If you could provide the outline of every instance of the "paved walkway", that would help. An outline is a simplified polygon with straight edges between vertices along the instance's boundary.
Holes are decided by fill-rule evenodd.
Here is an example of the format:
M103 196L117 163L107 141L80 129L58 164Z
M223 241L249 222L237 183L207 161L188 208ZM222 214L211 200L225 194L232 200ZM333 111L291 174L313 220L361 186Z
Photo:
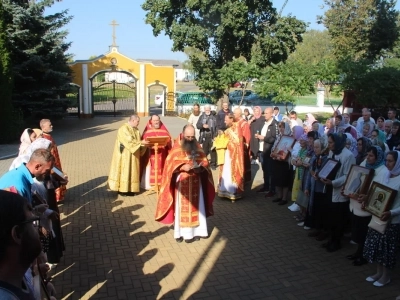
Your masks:
M355 246L350 244L348 238L343 241L343 248L335 253L328 253L320 247L320 243L306 236L308 232L297 226L292 214L286 207L278 206L253 191L263 180L257 165L253 165L254 178L252 191L248 191L245 198L233 204L229 201L216 198L214 204L215 216L208 218L210 237L191 244L174 242L172 228L161 225L154 221L156 199L155 194L142 194L138 196L123 198L107 190L106 183L117 130L126 120L110 117L97 117L93 119L66 119L54 123L54 135L59 146L63 166L70 179L67 200L60 206L64 235L67 249L61 263L52 272L59 299L377 299L394 299L400 292L400 276L397 268L390 285L383 288L375 288L364 279L375 272L372 266L355 267L343 257L355 251ZM163 121L175 137L186 122L182 119L164 117ZM0 160L0 174L4 173L13 159ZM141 130L147 120L142 119Z

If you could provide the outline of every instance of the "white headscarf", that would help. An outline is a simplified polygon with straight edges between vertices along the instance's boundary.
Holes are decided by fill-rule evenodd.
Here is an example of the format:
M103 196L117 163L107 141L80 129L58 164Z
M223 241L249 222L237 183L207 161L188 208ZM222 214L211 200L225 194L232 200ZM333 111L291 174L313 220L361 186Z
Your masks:
M37 139L29 145L25 152L25 154L23 155L18 156L12 163L9 169L10 170L17 168L24 163L28 162L33 152L38 149L47 149L51 146L51 141L48 140L43 138L38 138L40 139Z
M21 143L19 149L19 156L22 155L26 154L26 151L31 144L32 143L30 139L30 134L29 136L28 130L30 130L30 128L28 128L24 130L20 138Z
M388 183L391 176L396 176L400 175L400 152L398 151L396 151L398 155L398 157L395 164L394 168L387 173L387 177L385 178L385 182Z

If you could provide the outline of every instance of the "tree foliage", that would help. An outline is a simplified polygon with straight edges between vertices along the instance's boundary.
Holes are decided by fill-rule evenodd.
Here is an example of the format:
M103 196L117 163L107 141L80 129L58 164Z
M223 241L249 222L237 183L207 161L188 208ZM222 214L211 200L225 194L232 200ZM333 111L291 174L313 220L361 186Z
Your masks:
M4 23L4 12L3 5L0 1L0 108L0 125L3 129L3 133L0 137L0 143L4 143L12 141L20 131L20 118L13 108L11 99L12 91L12 70L9 47L7 36L5 29L6 27Z
M195 55L189 55L194 70L197 76L197 85L204 90L210 90L215 89L228 91L227 79L221 74L226 74L221 69L235 59L242 58L249 63L254 63L259 67L264 67L272 63L277 63L286 59L301 39L301 34L306 30L306 24L292 17L279 18L271 1L235 0L216 1L212 0L146 0L142 6L146 13L146 23L153 27L153 33L156 37L163 32L173 41L172 51L183 51L187 47L193 47L204 55L204 59Z
M68 85L71 80L71 70L68 65L68 61L71 56L64 53L70 48L70 43L64 41L68 32L62 29L71 19L67 11L45 16L44 12L46 8L54 4L55 0L27 1L18 1L4 0L3 2L5 13L5 26L10 48L14 78L13 99L17 100L32 101L42 101L48 97L54 97L60 94L60 91L66 90Z
M323 0L328 7L324 16L319 17L319 21L324 24L328 30L331 37L335 55L339 60L348 59L352 60L367 59L374 60L386 49L391 49L399 36L399 28L396 22L399 14L395 9L396 0Z

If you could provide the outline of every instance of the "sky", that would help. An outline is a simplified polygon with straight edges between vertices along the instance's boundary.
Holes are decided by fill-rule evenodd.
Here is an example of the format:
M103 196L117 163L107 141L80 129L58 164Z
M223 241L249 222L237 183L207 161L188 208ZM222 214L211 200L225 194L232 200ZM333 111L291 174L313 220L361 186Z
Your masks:
M116 27L116 43L119 47L119 52L133 59L173 59L183 61L188 59L183 52L171 52L172 42L167 36L161 34L157 37L153 37L152 26L145 24L145 11L140 7L144 0L120 0L116 1L94 0L62 0L46 10L46 13L51 14L66 10L73 18L65 28L69 33L67 40L72 42L72 45L68 52L73 54L75 60L85 60L92 56L98 56L107 53L112 42L112 28L109 24L114 20L120 25ZM323 30L323 26L316 23L317 15L323 15L323 0L289 0L283 10L282 15L286 15L290 14L305 22L310 23L308 28ZM285 0L273 0L274 6L279 12ZM396 4L397 8L400 9L400 4Z

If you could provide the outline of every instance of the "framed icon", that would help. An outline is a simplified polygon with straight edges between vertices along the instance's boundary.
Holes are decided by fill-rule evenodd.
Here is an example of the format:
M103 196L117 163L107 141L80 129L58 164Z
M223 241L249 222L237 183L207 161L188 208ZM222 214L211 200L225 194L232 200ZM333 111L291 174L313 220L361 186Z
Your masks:
M352 165L345 182L343 193L345 196L349 196L353 194L366 194L368 190L374 175L375 170L356 165Z
M371 185L370 189L368 191L368 197L365 204L365 210L366 210L377 217L381 219L383 212L390 210L397 193L397 191L381 184L374 181Z
M336 174L340 167L340 162L337 160L333 160L335 159L328 158L317 175L320 178L332 180L335 178Z
M274 153L277 159L280 160L286 160L289 153L295 143L295 139L293 137L289 136L282 136L280 140L276 146L274 150Z

